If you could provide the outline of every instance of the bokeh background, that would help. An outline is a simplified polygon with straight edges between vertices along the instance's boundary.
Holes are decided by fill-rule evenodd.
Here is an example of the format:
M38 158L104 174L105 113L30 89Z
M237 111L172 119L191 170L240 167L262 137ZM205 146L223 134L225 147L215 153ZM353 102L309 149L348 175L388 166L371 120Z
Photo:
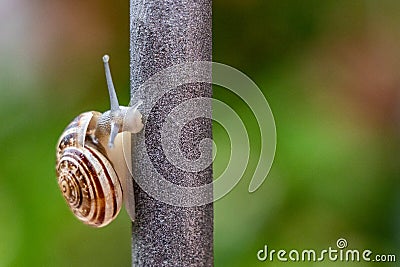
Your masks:
M213 60L239 68L257 83L268 100L276 120L277 132L277 148L275 162L267 179L258 191L249 195L247 189L258 158L260 139L256 121L249 108L236 96L220 88L215 88L214 95L234 108L246 123L251 140L250 163L241 182L230 194L215 203L215 266L368 266L380 265L376 263L357 264L341 262L297 263L259 262L255 254L266 245L273 249L323 249L335 245L338 238L346 238L350 248L367 249L384 254L397 254L397 265L400 258L400 2L387 0L266 1L258 0L213 0ZM0 0L0 11L0 266L130 266L130 225L125 211L109 226L103 229L93 229L78 222L71 214L58 191L55 174L55 145L61 132L71 119L84 110L108 110L108 99L101 57L105 52L111 55L113 76L121 103L129 103L129 1L56 1ZM218 147L218 154L214 166L216 177L226 167L230 147L228 136L220 125L215 124L214 137ZM383 266L397 266L386 262Z

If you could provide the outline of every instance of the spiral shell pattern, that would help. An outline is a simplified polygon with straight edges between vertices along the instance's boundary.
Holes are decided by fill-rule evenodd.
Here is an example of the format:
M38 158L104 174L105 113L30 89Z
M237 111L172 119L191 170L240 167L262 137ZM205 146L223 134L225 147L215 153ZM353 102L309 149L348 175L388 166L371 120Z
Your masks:
M93 142L90 136L98 116L101 113L95 112L86 112L76 117L64 131L59 140L57 147L57 158L56 169L58 180L58 184L68 205L76 217L84 223L94 227L101 227L110 223L118 214L121 208L122 202L122 190L120 182L117 175L102 146Z

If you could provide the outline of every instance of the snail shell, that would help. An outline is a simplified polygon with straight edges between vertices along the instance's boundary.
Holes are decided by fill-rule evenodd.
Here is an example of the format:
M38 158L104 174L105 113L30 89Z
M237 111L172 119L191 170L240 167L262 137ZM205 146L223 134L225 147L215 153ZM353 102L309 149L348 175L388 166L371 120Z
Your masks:
M59 139L57 146L56 159L56 170L59 187L69 207L76 217L84 223L94 227L102 227L108 225L118 214L125 199L125 205L132 221L134 220L134 209L132 183L132 178L125 162L129 162L124 153L129 157L130 145L130 134L139 132L143 127L141 116L137 109L141 102L132 107L119 106L112 82L108 64L108 56L103 57L105 65L111 103L111 110L104 113L94 111L82 113L73 120L66 128ZM122 197L125 190L125 197Z
M97 227L101 227L107 225L116 217L120 210L122 205L122 186L114 169L108 158L104 154L105 149L99 144L94 144L89 138L87 141L90 122L96 119L101 113L96 112L87 112L76 117L66 129L61 136L58 144L57 159L57 168L58 183L64 197L70 208L77 218L86 224Z

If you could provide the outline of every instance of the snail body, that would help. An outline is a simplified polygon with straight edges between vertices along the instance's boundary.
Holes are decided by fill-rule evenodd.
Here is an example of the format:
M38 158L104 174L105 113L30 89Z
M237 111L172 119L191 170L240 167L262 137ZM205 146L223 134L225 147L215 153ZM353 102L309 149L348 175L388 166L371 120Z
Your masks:
M137 109L141 102L131 107L119 106L112 80L108 62L108 56L103 56L105 67L108 87L110 96L111 110L102 113L95 111L85 112L77 116L64 130L57 144L56 161L56 168L58 183L60 189L69 207L75 216L85 224L95 227L102 227L108 225L118 214L124 202L129 215L133 222L135 214L132 184L132 178L126 163L130 164L130 143L131 133L136 133L142 130L143 125L141 120L142 116Z

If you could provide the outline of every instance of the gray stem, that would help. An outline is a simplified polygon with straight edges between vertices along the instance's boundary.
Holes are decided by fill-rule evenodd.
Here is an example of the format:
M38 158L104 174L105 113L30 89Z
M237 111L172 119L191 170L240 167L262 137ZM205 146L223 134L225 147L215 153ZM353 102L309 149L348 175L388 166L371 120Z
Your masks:
M153 108L146 104L147 94L136 89L145 81L158 71L179 63L203 60L211 61L212 43L211 0L190 0L186 1L160 0L130 0L130 68L131 96L144 101L139 110L144 114L145 130L132 137L132 154L133 174L137 181L157 177L140 177L139 169L154 168L154 172L162 174L164 178L178 185L194 187L212 182L212 166L199 173L185 172L177 169L166 159L162 149L160 129L171 108L188 99L198 97L212 97L212 85L199 83L184 85L168 93ZM213 204L194 207L178 207L169 205L155 199L146 193L135 183L134 187L136 208L136 219L132 228L132 266L213 266ZM203 139L212 137L211 119L198 119L182 128L180 148L188 158L195 158L198 151L199 142ZM198 109L205 110L211 114L211 98L207 106L190 106L188 112ZM205 154L212 159L212 146L211 142ZM146 152L153 164L147 164L142 156Z

